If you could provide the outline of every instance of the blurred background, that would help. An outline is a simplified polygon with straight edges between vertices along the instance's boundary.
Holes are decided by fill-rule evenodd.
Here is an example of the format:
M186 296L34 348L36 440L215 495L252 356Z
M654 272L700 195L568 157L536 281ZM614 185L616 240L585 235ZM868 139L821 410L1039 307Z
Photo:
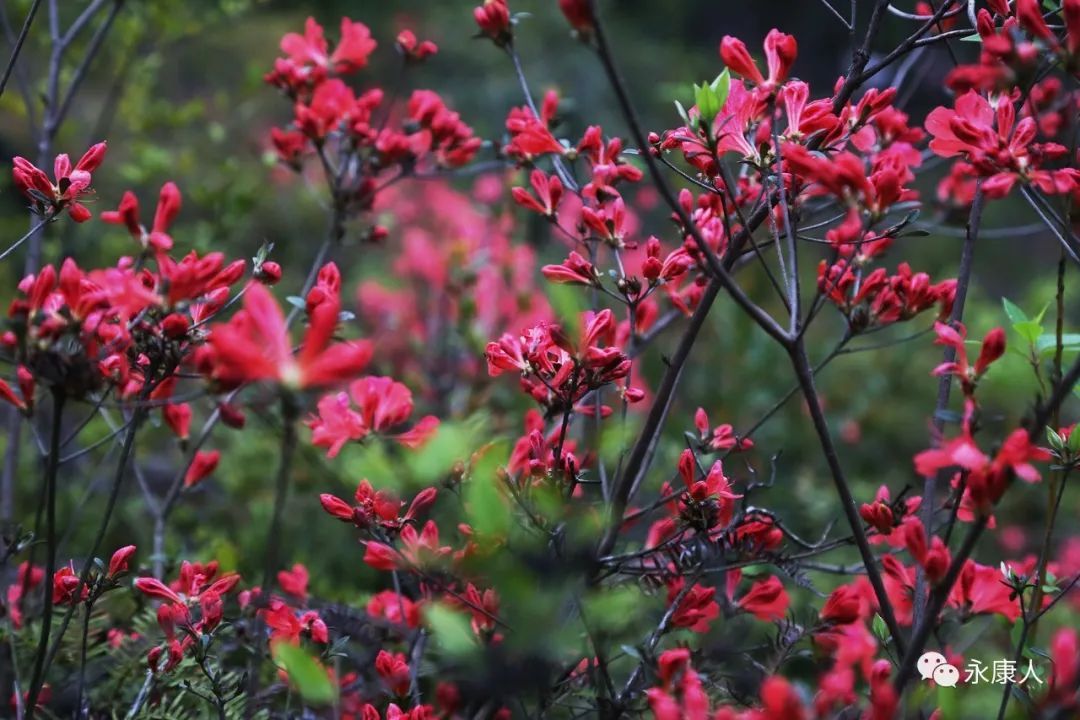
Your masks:
M256 0L158 0L128 4L94 65L53 147L77 157L93 140L108 139L110 155L94 177L95 213L115 207L124 189L136 190L147 214L163 181L174 180L184 193L184 208L173 234L179 248L223 251L231 257L250 257L266 242L286 270L281 294L294 293L326 226L319 190L277 167L266 140L270 127L290 120L290 104L262 82L285 31L301 31L307 14L322 22L333 39L342 14L368 24L381 45L360 81L387 84L398 70L392 39L404 27L438 43L440 52L406 79L409 88L435 88L482 137L499 139L507 110L523 102L509 61L489 42L474 39L473 2L442 0L263 2ZM800 45L795 74L811 83L814 97L826 96L851 59L848 31L816 3L805 0L620 0L603 3L615 52L649 130L679 125L672 100L691 104L690 83L711 80L721 69L717 46L725 33L741 37L755 54L771 26L796 35ZM924 316L874 340L886 348L842 356L819 379L860 502L869 501L879 484L919 486L910 457L927 446L937 383L929 374L941 355L928 333L900 345L889 342L929 329L933 318ZM747 427L790 388L785 359L728 304L720 302L692 359L700 369L686 375L669 421L669 440L654 465L655 486L668 477L698 405L705 407L713 421ZM168 546L169 557L213 557L244 572L259 566L261 534L236 531L267 526L276 446L273 421L255 415L248 420L266 432L214 437L224 459L214 478L177 512ZM596 59L572 37L552 0L511 0L512 11L521 13L516 44L534 92L558 89L568 137L597 122L612 136L626 133ZM345 494L368 470L361 455L347 453L331 464L309 446L297 468L288 521L288 556L310 565L314 593L330 598L348 598L367 581L356 548L318 509L318 492ZM1006 296L1033 315L1053 300L1057 244L1045 232L988 233L980 239L967 319L973 337L1006 322L1000 299ZM757 501L775 508L798 530L814 538L838 512L831 484L801 405L795 400L761 431L747 463L767 474L771 454L778 452L776 489ZM123 230L93 222L80 226L62 222L48 234L44 256L51 262L72 254L84 267L110 263L132 248ZM988 439L1012 427L1035 393L1030 364L1020 355L1011 357L986 383ZM902 258L937 280L955 276L963 220L896 246L884 262L891 271ZM950 101L939 83L953 62L945 48L935 47L905 79L901 99L915 126L933 106ZM23 98L13 83L0 100L0 157L36 154ZM392 233L383 248L345 247L342 265L348 269L347 287L388 268L401 232L391 216L383 218ZM162 443L140 447L138 459L149 483L167 483L180 455L159 427ZM1000 522L1024 528L1041 521L1045 494L1025 488L1010 495ZM26 211L7 174L0 174L0 232L13 240L27 227ZM94 489L87 481L109 465L106 457L89 456L80 472L67 472L64 517ZM139 495L132 493L111 533L115 544L147 539ZM46 22L38 19L21 62L32 84L41 82L47 59ZM1038 220L1019 199L991 203L984 226L1024 226ZM516 433L525 402L508 381L491 402L516 409L496 432ZM645 376L655 388L665 353L679 334L678 324L645 356ZM20 477L18 508L34 508L35 460L27 453ZM817 358L829 351L842 329L837 318L828 318L812 338ZM0 301L6 304L20 275L21 259L0 264ZM528 233L543 262L561 261L565 248L539 233ZM949 221L933 205L936 169L920 186L927 203L921 222ZM641 209L646 230L671 240L665 211ZM878 51L895 46L910 26L890 18L877 44ZM1074 534L1078 495L1066 495L1060 537ZM25 0L7 0L4 9L16 30L30 4ZM766 289L760 274L746 273L743 280L757 296ZM1075 314L1077 273L1070 267L1068 308ZM477 203L477 213L499 213L507 202ZM971 59L976 45L955 41L954 52ZM748 480L742 458L733 461L728 474ZM74 16L86 3L64 0L64 12ZM72 527L71 548L93 528ZM899 79L887 71L877 84L888 87ZM461 179L455 187L468 194L474 179ZM1036 547L1034 536L1021 543L1021 551ZM70 51L78 59L87 39Z

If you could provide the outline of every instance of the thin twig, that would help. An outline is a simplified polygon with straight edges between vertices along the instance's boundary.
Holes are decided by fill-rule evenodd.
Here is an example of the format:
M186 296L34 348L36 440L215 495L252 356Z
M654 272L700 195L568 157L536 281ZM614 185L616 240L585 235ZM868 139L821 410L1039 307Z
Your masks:
M41 0L34 0L29 10L14 46L10 57L0 81L0 96L2 96L8 81L13 71L29 31L40 5Z
M62 429L62 420L65 395L61 388L53 388L53 414L50 435L50 444L44 480L45 485L46 529L46 565L42 583L43 599L42 623L30 682L27 694L26 706L31 716L35 713L38 698L47 669L46 661L52 622L52 593L56 561L56 483L59 464L59 452Z
M966 238L962 247L955 296L948 324L953 325L962 321L966 298L971 278L975 244L978 238L985 201L984 194L980 186L975 193L969 213ZM943 375L939 380L933 420L934 436L931 441L938 446L945 425L944 412L948 406L953 379L951 375ZM928 536L932 536L938 482L940 473L934 473L924 478L921 512L923 525ZM926 607L927 597L924 569L919 564L917 571L912 623L918 624ZM954 347L948 345L944 350L942 364L955 361L956 351Z

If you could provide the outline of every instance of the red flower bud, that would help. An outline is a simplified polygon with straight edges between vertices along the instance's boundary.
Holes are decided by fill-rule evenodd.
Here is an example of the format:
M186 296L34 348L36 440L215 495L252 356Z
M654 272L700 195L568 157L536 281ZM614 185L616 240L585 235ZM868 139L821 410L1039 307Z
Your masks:
M590 0L559 0L559 5L564 15L574 29L580 33L587 33L591 31L593 27L594 21L590 4Z
M128 570L128 564L136 549L136 545L128 545L115 551L110 560L108 568L108 577L112 578Z
M198 451L189 467L184 479L184 487L189 488L200 482L213 472L216 468L220 459L220 451Z
M192 413L190 406L186 403L180 404L171 404L167 405L162 408L162 415L165 422L180 440L186 440L189 436Z
M94 145L87 150L77 164L75 169L89 172L93 172L101 163L107 151L107 143L103 141Z
M433 487L428 487L416 495L404 517L405 520L415 519L418 515L422 513L433 504L437 496L437 489Z
M272 286L279 282L282 276L282 270L279 263L272 261L265 261L262 265L256 279L266 285Z
M320 502L323 508L326 512L339 519L346 522L352 522L354 517L354 512L353 507L343 500L331 494L320 494Z
M975 372L977 376L980 376L986 371L990 365L998 359L1004 354L1006 347L1006 337L1002 328L998 327L990 331L985 337L982 344L981 350L975 365Z
M880 502L875 502L871 504L863 504L860 509L860 515L865 522L884 535L890 534L894 525L894 516L890 507L884 503Z
M172 313L164 318L162 322L162 330L165 337L172 339L178 339L184 337L187 333L190 327L190 323L186 316L177 313Z
M483 35L487 36L500 45L506 44L512 37L511 31L510 12L505 0L485 0L484 4L473 9L474 18Z
M223 402L218 404L218 409L222 422L227 426L234 429L241 429L245 426L246 420L246 416L237 406Z
M731 36L723 36L720 47L720 54L724 63L732 72L745 78L757 84L764 84L764 79L744 43L740 40Z
M135 588L149 597L183 605L183 600L178 594L163 583L155 578L149 577L143 577L136 580L134 584Z
M822 620L835 624L848 624L858 620L861 603L859 592L851 586L843 585L835 589L827 599L819 615Z
M28 368L23 365L19 365L16 374L17 381L23 400L27 409L33 410L34 391L36 386L36 379Z
M371 567L378 570L390 571L398 568L398 555L392 548L384 544L373 541L367 541L363 561Z
M926 553L923 565L928 579L935 584L944 578L951 561L951 556L948 549L940 538L935 536L932 541L930 548Z

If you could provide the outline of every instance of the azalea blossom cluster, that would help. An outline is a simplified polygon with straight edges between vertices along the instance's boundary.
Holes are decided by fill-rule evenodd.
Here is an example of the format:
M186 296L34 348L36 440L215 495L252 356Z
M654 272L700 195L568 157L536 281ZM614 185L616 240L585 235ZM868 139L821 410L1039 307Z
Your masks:
M339 41L331 52L322 25L308 17L304 34L288 33L281 39L281 50L286 56L278 58L264 80L282 91L294 104L294 118L290 128L274 128L270 138L281 160L299 170L308 156L317 155L333 178L336 200L351 207L369 209L378 188L377 177L394 168L407 175L427 165L439 168L459 167L473 159L482 142L433 90L415 90L400 113L379 87L373 87L357 95L345 79L365 68L378 45L365 24L342 18ZM422 62L437 52L437 46L429 41L419 42L411 31L402 31L394 45L406 62ZM332 173L326 163L335 163Z
M177 259L168 253L173 244L167 232L180 207L180 193L170 182L162 190L153 231L148 232L138 224L138 201L128 193L121 210L104 214L111 223L124 216L133 236L140 240L139 253L123 257L115 266L85 270L68 257L58 269L51 264L24 278L18 285L19 294L8 307L9 328L2 336L4 348L19 364L20 398L5 385L4 397L26 411L33 409L35 386L42 384L76 399L112 390L125 399L142 395L159 401L164 417L179 437L186 437L190 412L183 403L171 403L177 369L191 361L195 350L205 344L206 332L203 326L225 307L233 295L232 289L245 275L245 261L228 262L223 252L212 252L202 256L193 251Z
M542 324L529 328L520 336L505 335L497 342L489 343L486 352L489 374L496 376L508 371L521 373L522 389L551 413L574 411L587 414L593 411L588 405L577 405L588 393L628 376L631 363L616 342L617 330L613 314L609 309L595 314L582 315L580 337L575 343L558 326ZM640 399L643 393L631 388L623 388L624 397L630 402ZM611 408L601 407L601 415L611 414Z

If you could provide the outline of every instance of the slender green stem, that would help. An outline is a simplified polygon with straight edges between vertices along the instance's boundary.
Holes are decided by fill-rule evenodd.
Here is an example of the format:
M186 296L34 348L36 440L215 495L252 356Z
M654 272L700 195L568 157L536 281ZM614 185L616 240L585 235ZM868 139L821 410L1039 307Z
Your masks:
M94 559L99 552L117 503L127 467L134 450L134 440L138 429L149 410L141 405L136 410L124 439L110 494L94 541L80 572L78 585L73 597L81 597L84 588L88 585L90 573L94 566ZM56 637L48 653L45 663L45 672L50 667L60 649L61 643L76 609L77 605L71 605L64 616ZM151 386L147 385L143 392L143 398L150 393Z
M62 428L62 419L65 396L61 388L53 388L53 414L50 435L50 445L46 465L45 479L46 529L46 564L43 587L43 599L42 624L26 704L28 716L32 718L35 714L37 700L44 680L51 628L53 607L52 598L53 579L55 574L56 552L56 485Z

